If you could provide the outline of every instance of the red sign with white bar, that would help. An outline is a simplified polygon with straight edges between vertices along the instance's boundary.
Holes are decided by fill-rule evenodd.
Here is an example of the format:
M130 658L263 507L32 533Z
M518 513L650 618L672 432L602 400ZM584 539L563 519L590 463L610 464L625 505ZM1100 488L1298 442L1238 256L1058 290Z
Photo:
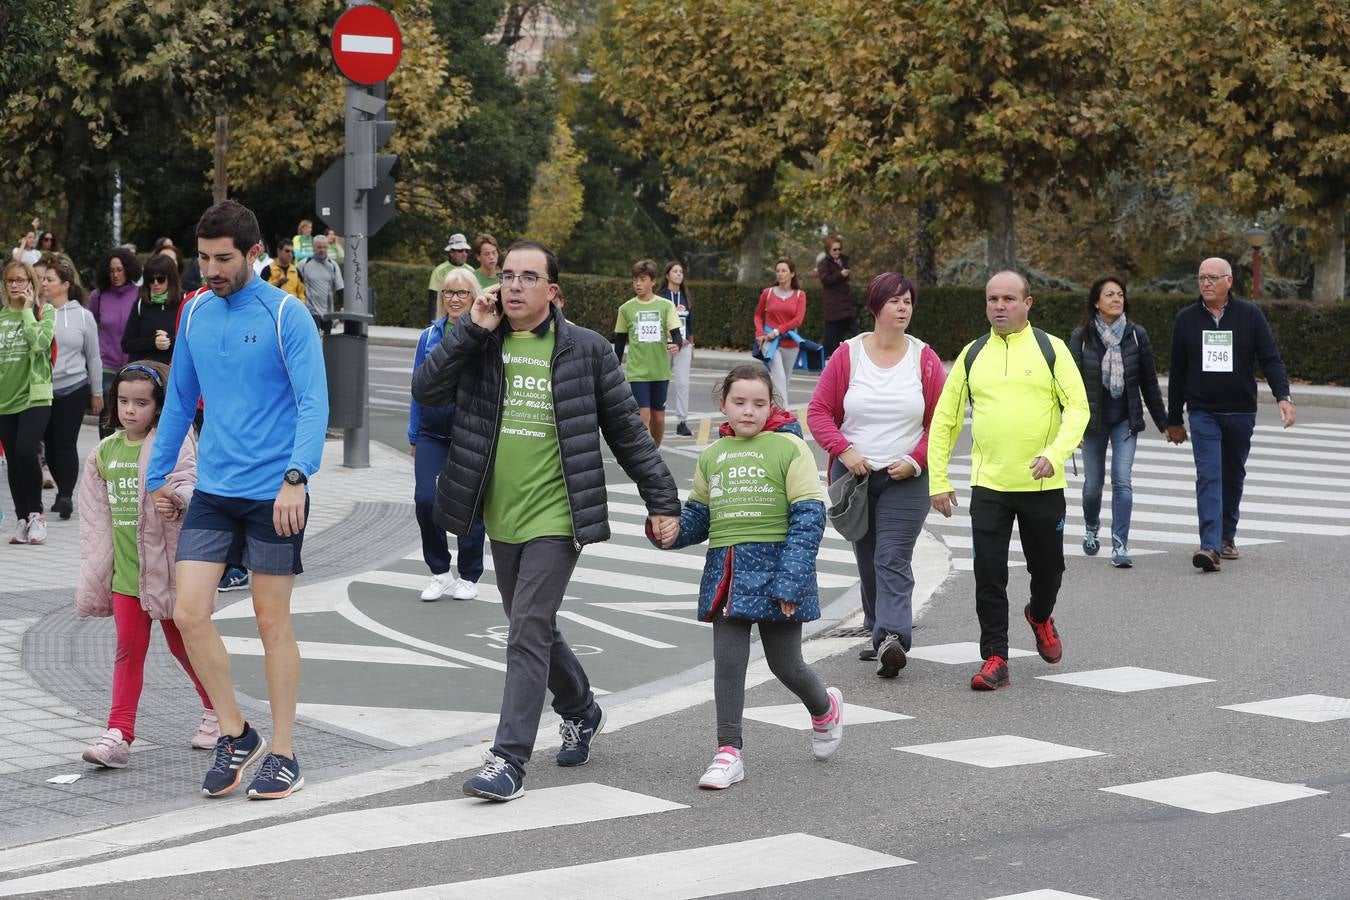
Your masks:
M342 74L357 84L372 85L385 80L396 68L402 52L401 34L393 16L382 8L367 5L348 8L336 21L332 34L332 51L335 62Z

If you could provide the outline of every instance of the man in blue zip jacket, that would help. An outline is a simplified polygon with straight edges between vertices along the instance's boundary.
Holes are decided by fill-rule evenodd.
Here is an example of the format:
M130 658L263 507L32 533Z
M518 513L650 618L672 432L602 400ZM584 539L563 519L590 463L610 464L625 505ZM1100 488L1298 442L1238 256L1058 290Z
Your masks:
M1222 258L1208 258L1201 263L1198 276L1200 300L1180 310L1174 321L1171 346L1167 440L1180 445L1189 437L1182 421L1183 404L1188 408L1195 466L1200 546L1193 554L1192 565L1204 572L1219 572L1222 561L1241 558L1235 540L1245 476L1257 410L1257 388L1253 371L1258 362L1275 397L1284 428L1295 425L1296 415L1290 394L1289 379L1268 322L1258 305L1231 295L1232 267Z
M561 718L562 746L555 760L561 767L587 764L593 740L606 721L583 668L556 625L556 617L583 546L610 537L600 435L641 494L657 537L677 531L681 506L673 479L642 420L609 342L599 334L566 321L553 304L559 293L557 258L542 244L524 240L507 249L499 286L481 296L417 369L411 384L413 399L427 407L456 402L449 457L436 485L435 520L456 535L466 534L480 511L490 543L497 585L509 625L502 707L494 743L480 771L462 785L466 795L504 802L522 796L525 767L531 757L546 693L553 693L553 709Z
M328 411L326 377L318 333L304 304L254 274L253 263L261 250L261 231L253 212L229 199L209 208L197 223L198 259L208 291L195 296L180 318L173 369L148 470L146 489L159 513L169 519L183 514L165 483L202 397L209 412L201 432L196 489L185 513L177 554L175 619L196 672L217 710L221 734L202 791L215 798L235 790L249 766L261 759L263 764L247 790L250 799L281 799L304 785L292 743L301 659L289 619L294 577L302 571L301 550L308 509L307 482L320 468ZM253 604L263 648L274 734L271 754L266 739L242 718L233 689L228 654L211 619L217 586L228 559L240 559L253 574Z

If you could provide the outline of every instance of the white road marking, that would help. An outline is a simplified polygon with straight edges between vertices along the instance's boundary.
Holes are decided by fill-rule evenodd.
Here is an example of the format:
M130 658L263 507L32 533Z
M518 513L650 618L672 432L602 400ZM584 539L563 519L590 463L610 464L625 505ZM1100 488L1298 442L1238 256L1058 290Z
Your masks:
M567 610L559 610L556 617L576 623L616 638L656 649L674 649L678 646L643 636L586 616Z
M301 658L306 661L324 660L329 661L405 665L415 665L462 669L467 667L453 662L423 654L401 647L395 647L355 644L344 644L301 640L297 642ZM250 656L264 656L263 642L258 638L221 636L227 650L231 654Z
M469 798L342 812L246 831L168 849L146 852L96 864L0 883L5 893L33 893L238 869L499 834L653 814L687 808L681 804L594 783L581 784L528 791L524 797L504 805Z
M1104 788L1100 790L1203 813L1214 814L1326 794L1326 791L1309 788L1300 784L1288 784L1214 771L1190 775Z
M1131 666L1120 667L1036 677L1041 680L1092 688L1119 693L1126 693L1213 682L1213 679L1166 672Z
M999 735L987 737L892 748L904 752L987 768L999 768L1020 765L1037 764L1104 755L1100 752L1011 735Z
M744 892L915 864L910 860L800 833L796 833L605 861L364 896L350 900L408 900L433 897L445 900L478 900L487 896L497 900L537 900L542 897L602 897L614 900L685 900Z
M913 646L907 654L908 658L952 665L980 663L983 661L978 642L956 642L946 644ZM1009 658L1034 657L1037 653L1016 648L1009 648Z
M1314 694L1307 694L1262 701L1223 706L1218 708L1246 713L1263 715L1314 723L1350 719L1350 699Z
M406 747L419 746L492 727L498 720L498 714L468 711L305 703L298 703L297 712L304 717L330 723L346 730L368 735L383 741Z
M652 601L650 602L589 602L590 606L630 613L646 617L711 628L711 623L698 620L696 616L698 606L697 601ZM682 615L673 615L667 610L679 610Z
M808 731L812 729L810 713L801 703L747 708L743 713L744 718L750 719L801 731ZM890 711L855 705L845 702L843 719L846 726L908 720L915 717Z

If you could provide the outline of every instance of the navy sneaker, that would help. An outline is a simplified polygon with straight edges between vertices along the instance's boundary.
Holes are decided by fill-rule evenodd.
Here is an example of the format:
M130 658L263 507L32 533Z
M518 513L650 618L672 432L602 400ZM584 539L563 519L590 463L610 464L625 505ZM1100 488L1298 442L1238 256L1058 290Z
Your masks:
M263 800L284 798L304 787L304 781L296 758L273 753L267 755L247 791L248 798Z
M500 802L505 802L521 797L524 793L523 786L524 772L508 761L488 751L484 755L484 763L477 774L466 781L462 788L464 795Z
M589 761L590 747L594 737L602 731L606 718L604 710L595 702L586 716L574 719L563 719L559 726L563 744L556 757L557 765L565 767L572 767L584 765Z
M213 764L204 779L202 790L207 796L218 797L230 793L238 786L246 769L264 756L267 750L267 741L251 726L246 723L245 734L239 738L224 734L216 741Z
M248 571L240 567L228 566L218 584L218 591L225 592L250 589L251 585L251 577Z

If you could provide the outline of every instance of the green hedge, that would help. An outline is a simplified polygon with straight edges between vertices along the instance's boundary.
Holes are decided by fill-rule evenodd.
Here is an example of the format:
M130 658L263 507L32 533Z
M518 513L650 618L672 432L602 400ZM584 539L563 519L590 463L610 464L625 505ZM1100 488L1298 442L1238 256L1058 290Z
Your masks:
M1350 305L1317 306L1301 301L1262 302L1292 378L1316 384L1350 384ZM914 334L932 345L943 359L952 360L966 343L988 328L982 289L975 287L921 287L912 330ZM753 312L761 287L727 282L694 282L689 283L696 310L696 342L708 348L748 349L753 335ZM371 279L377 298L378 324L423 328L430 267L377 261L371 265ZM607 335L612 332L616 308L632 295L630 279L601 276L563 274L561 281L568 319ZM1178 310L1192 299L1183 295L1131 294L1130 317L1150 332L1161 370L1167 368L1171 325ZM1084 315L1086 294L1043 292L1036 294L1031 321L1051 333L1066 338ZM823 331L821 298L818 287L807 286L807 315L801 333L817 340ZM871 327L860 286L854 289L864 327Z

